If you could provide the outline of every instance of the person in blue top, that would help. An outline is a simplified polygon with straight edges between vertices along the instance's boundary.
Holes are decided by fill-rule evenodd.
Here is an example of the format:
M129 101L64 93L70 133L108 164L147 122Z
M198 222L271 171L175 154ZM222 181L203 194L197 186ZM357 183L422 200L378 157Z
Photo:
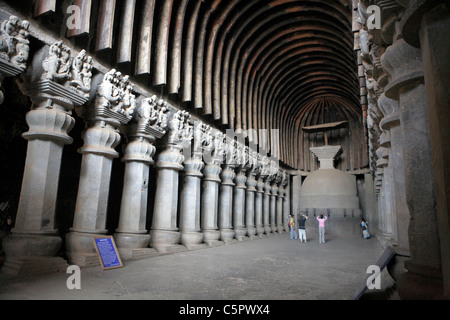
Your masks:
M368 231L368 225L366 221L364 220L366 219L361 218L360 224L362 231L362 236L365 240L366 239L370 238L370 235Z

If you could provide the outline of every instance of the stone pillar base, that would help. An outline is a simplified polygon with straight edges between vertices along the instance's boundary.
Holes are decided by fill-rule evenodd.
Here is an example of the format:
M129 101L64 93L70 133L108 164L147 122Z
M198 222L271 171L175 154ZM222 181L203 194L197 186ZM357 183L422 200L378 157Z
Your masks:
M283 233L285 230L283 225L279 225L277 229L278 233Z
M399 275L397 283L398 291L399 295L402 300L429 300L444 299L444 292L442 276L440 271L424 266L417 266L410 263L410 260L405 261L405 266L408 271L400 275Z
M100 262L94 246L93 239L95 237L104 236L106 233L106 231L101 233L88 233L71 231L70 233L66 235L66 252L70 263L76 265L80 267L88 267L99 266Z
M235 233L235 239L237 239L239 241L243 241L247 234L247 229L242 227L238 227L234 229Z
M114 235L114 239L116 244L119 249L132 249L147 248L149 244L151 239L150 234L146 233L139 234L137 233L128 233L116 232Z
M73 252L67 251L67 254L69 261L72 265L76 265L80 267L95 267L100 266L100 262L97 254L80 252Z
M235 231L231 229L220 229L220 240L228 244L229 243L234 241L231 240L234 240Z
M272 233L272 228L270 226L266 226L264 227L265 231L266 236L267 235L271 235Z
M60 257L10 257L12 258L7 257L2 267L1 272L8 275L17 276L30 276L54 273L62 272L66 272L69 265L66 260Z
M202 232L204 235L204 242L211 241L215 241L220 239L221 233L219 230L202 230Z
M264 236L265 232L265 230L263 226L257 226L256 228L256 232L257 236L262 237Z
M250 239L253 239L257 237L256 235L257 233L257 229L254 227L247 227L247 234Z
M160 252L164 253L168 252L169 247L172 247L171 251L175 247L184 247L179 245L181 238L181 233L177 231L163 230L155 229L150 231L150 237L151 235L150 243L150 247L154 248Z
M2 246L7 256L12 257L25 257L29 256L34 257L34 256L41 257L55 257L62 244L62 240L59 236L44 234L28 234L14 233L13 229L13 234L5 237L2 242Z
M118 248L119 253L122 260L123 261L131 261L147 259L159 255L159 253L156 249L150 248Z
M183 245L190 250L193 250L198 249L201 247L206 247L206 244L203 244L204 234L200 232L191 231L182 231L181 234L181 244Z
M208 247L216 247L225 245L225 242L220 240L206 240L205 242Z

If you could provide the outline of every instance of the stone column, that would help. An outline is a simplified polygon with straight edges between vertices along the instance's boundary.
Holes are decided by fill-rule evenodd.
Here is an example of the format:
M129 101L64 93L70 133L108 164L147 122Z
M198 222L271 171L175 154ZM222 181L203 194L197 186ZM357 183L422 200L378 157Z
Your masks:
M204 241L207 245L212 246L217 245L221 243L220 238L221 233L218 229L219 197L220 174L223 170L220 166L223 162L225 153L224 140L224 135L220 131L214 132L213 141L214 148L211 161L206 160L206 165L204 171L203 186L201 198L201 229L204 236Z
M272 234L278 232L277 219L277 208L278 196L279 186L278 188L279 179L278 174L277 174L271 186L270 208L270 222Z
M300 203L301 187L302 183L302 177L301 175L297 175L292 177L292 184L290 189L291 197L291 214L298 214L300 211L301 204Z
M4 100L4 94L2 88L2 83L5 77L15 77L24 72L25 70L29 55L29 22L25 20L21 21L15 16L11 16L8 20L0 21L0 25L2 25L1 36L4 45L0 49L0 106Z
M246 185L247 186L246 193L245 218L245 223L247 231L247 234L251 240L256 237L257 231L255 222L257 217L255 217L256 211L255 207L256 205L255 198L257 190L256 188L257 182L256 177L261 171L261 158L257 152L250 150L250 162L252 166L248 171L248 175Z
M156 138L160 138L166 133L165 129L167 126L167 103L155 96L142 100L131 122L127 127L127 134L128 143L124 149L125 156L121 160L126 163L122 198L121 203L120 215L118 227L114 236L117 246L123 260L131 260L147 258L156 253L155 249L148 248L150 241L150 236L146 228L149 178L150 166L154 163L153 156L156 150L153 144Z
M201 185L202 171L204 167L204 164L200 157L194 156L190 159L186 160L184 164L184 176L183 185L180 196L180 222L181 242L186 248L191 249L197 248L203 241L204 237L203 233L201 233L200 225Z
M404 139L400 124L400 117L397 100L387 98L383 92L378 101L378 104L385 117L380 121L380 127L388 133L389 141L384 139L382 146L389 146L389 165L392 169L392 181L395 197L393 197L394 201L395 223L394 242L393 240L394 249L397 255L409 256L408 227L403 221L409 221L410 217L406 201L404 172L403 168L404 164L403 159L403 141Z
M282 182L282 186L284 191L283 212L283 218L284 231L286 232L290 232L287 218L288 216L291 212L290 207L291 207L290 184L290 177L288 173L286 171L286 176L284 181ZM296 216L296 212L292 212L293 215Z
M376 152L378 159L376 163L377 169L382 175L380 176L381 182L380 188L379 214L379 225L381 234L384 238L383 242L391 242L393 235L393 218L394 214L393 210L392 201L396 196L392 187L392 169L389 164L389 152L387 147L379 147ZM386 139L386 135L384 135L384 140L380 142L385 146L389 146L389 140Z
M235 185L233 181L236 177L235 168L237 165L239 157L239 152L236 141L227 145L226 144L227 152L227 159L221 174L221 182L219 200L219 229L221 234L220 239L226 243L232 243L236 232L233 229L232 219L233 205L233 189Z
M428 110L428 120L430 129L432 158L437 205L437 215L442 265L444 294L446 298L450 298L450 254L448 249L450 245L450 170L449 166L450 160L450 118L448 110L450 109L450 92L448 88L450 77L450 67L449 58L450 54L449 35L447 31L450 25L450 9L447 1L439 1L422 0L413 2L403 20L405 23L402 29L406 42L416 47L420 46L423 60L425 84Z
M226 243L230 243L234 237L235 233L233 229L232 219L233 201L233 192L234 184L233 180L235 179L236 175L234 170L234 166L226 164L223 169L221 176L220 194L219 203L219 229L221 234L220 239Z
M265 232L263 221L263 213L264 209L263 209L264 187L264 178L261 174L257 180L256 189L257 187L257 189L255 197L255 214L256 232L259 237L263 236Z
M234 186L233 205L233 226L235 233L235 238L239 241L245 240L245 236L247 235L247 231L245 223L246 197L246 184L247 178L246 173L249 168L249 150L247 146L241 147L242 149L242 155L240 164L237 169L236 181L236 185Z
M70 232L66 237L67 254L70 262L79 266L91 266L100 265L93 243L92 237L104 235L108 233L106 229L107 208L113 159L119 156L115 149L120 142L121 138L119 129L130 121L136 107L135 97L132 93L133 87L126 77L114 69L104 75L103 80L97 91L97 97L93 103L85 108L77 110L78 115L86 120L86 127L83 133L84 146L78 150L82 155L82 160L80 177L73 224Z
M200 223L201 187L202 171L205 165L202 160L203 148L212 148L212 137L209 133L212 127L202 123L198 123L195 128L194 132L193 155L185 160L184 180L180 198L180 221L181 243L189 249L193 249L198 248L203 241L205 235L201 232Z
M387 49L382 59L383 67L392 79L385 89L386 96L399 101L400 119L404 136L404 159L406 195L406 200L411 217L409 225L410 260L404 263L408 271L398 280L398 288L401 298L428 298L436 296L442 284L442 275L440 255L440 247L437 221L436 202L433 178L430 135L428 121L428 115L423 74L423 70L420 50L408 45L404 40L400 39Z
M20 90L32 100L32 110L25 116L30 130L22 135L28 142L28 146L22 187L15 227L12 231L12 235L5 238L3 242L6 259L2 271L11 274L33 274L60 271L64 271L68 264L61 258L55 257L62 244L62 240L55 225L55 213L62 155L65 144L71 144L74 140L68 135L75 123L72 113L74 107L83 105L88 99L86 93L90 88L90 84L85 85L78 85L73 82L79 74L77 69L72 68L72 59L70 49L59 42L49 47L45 46L35 55L32 65L19 83ZM62 62L66 62L64 71L62 71Z
M154 205L153 219L150 233L151 237L150 246L161 252L164 252L183 249L179 246L181 235L177 226L178 194L179 178L179 171L183 170L183 165L184 157L182 153L183 148L187 149L190 145L193 135L193 128L190 123L191 117L186 111L178 111L172 118L169 123L169 134L164 144L166 148L159 154L157 163L158 173Z
M268 175L266 178L264 186L264 197L263 201L264 205L263 212L263 218L265 233L268 235L272 233L271 222L271 190L272 188L271 183L275 177L274 175Z
M286 230L284 230L283 209L285 194L284 184L286 179L286 172L284 171L280 171L280 177L281 175L280 181L278 187L278 191L277 204L276 213L277 229L278 233L282 233Z

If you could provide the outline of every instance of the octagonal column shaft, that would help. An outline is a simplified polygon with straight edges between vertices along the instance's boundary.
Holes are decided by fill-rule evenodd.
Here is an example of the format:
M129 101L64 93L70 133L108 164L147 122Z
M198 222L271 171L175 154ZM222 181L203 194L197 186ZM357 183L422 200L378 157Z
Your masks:
M257 190L256 187L257 182L253 174L250 174L246 182L247 186L246 192L245 215L245 223L247 231L247 235L251 238L254 238L256 234L255 217L255 194Z
M167 247L179 244L181 237L177 225L178 194L179 180L179 171L183 169L182 163L184 158L181 152L182 147L179 145L170 145L160 154L156 165L158 169L156 190L154 204L153 220L152 221L150 246L162 252L166 252Z
M263 205L264 203L263 210L263 221L265 232L268 235L272 233L272 229L270 224L271 208L271 188L270 181L266 180L265 184L264 185L264 192Z
M185 169L184 174L184 178L182 190L180 196L180 221L181 243L189 249L194 248L203 242L204 236L200 228L200 217L201 195L201 179L203 175L201 172L204 166L203 160L195 156L194 157L185 161L184 166Z
M438 287L441 282L442 271L441 267L439 238L437 221L436 202L433 180L433 172L431 154L431 148L425 87L423 83L423 69L420 49L413 48L403 40L398 40L387 49L382 59L383 68L391 75L392 81L386 86L385 91L386 97L399 100L400 120L404 136L404 150L403 148L406 194L406 200L411 217L409 225L410 260L405 262L405 266L408 272L404 273L398 282L399 293L401 297L427 297L436 295L435 289L430 291L430 284L435 283L434 287ZM428 283L424 287L423 283Z
M22 135L28 142L28 146L22 186L15 226L11 235L4 239L3 246L6 256L2 272L12 274L20 274L24 275L63 271L67 268L67 263L56 255L61 246L62 242L55 225L55 213L62 156L64 145L72 143L73 139L68 135L76 122L71 116L74 108L82 105L88 101L86 94L91 85L70 86L70 80L80 75L77 71L68 66L65 73L60 73L61 52L71 59L71 50L59 43L49 46L44 46L34 55L32 64L17 82L21 91L31 99L32 103L31 111L27 113L26 118L30 130ZM28 53L28 48L25 50L23 45L17 53ZM54 79L52 71L58 73L58 79ZM55 69L49 70L48 65L55 65ZM85 59L86 67L91 67L90 63ZM79 56L85 57L84 50ZM12 63L18 57L12 57ZM91 78L85 74L86 80ZM2 62L0 69L4 67Z
M257 181L257 185L256 186L257 190L255 194L255 219L256 231L257 235L261 237L264 233L265 231L263 221L263 209L264 187L264 182L263 180L260 176Z
M161 252L167 252L168 249L173 250L180 250L186 247L179 245L181 238L177 225L179 173L184 168L182 164L185 159L182 153L183 149L187 151L190 148L193 135L193 127L190 122L191 118L190 114L184 111L179 111L172 116L168 126L170 132L166 137L164 143L165 149L159 154L156 166L158 170L152 225L150 233L151 237L150 246Z
M70 262L79 266L87 266L98 265L98 260L92 240L93 237L107 234L106 226L107 208L113 159L118 157L118 153L114 149L119 143L121 139L120 135L116 127L101 121L97 121L88 124L83 136L85 143L83 147L78 151L83 155L82 160L79 185L73 224L71 231L67 236L67 252Z
M82 160L79 184L73 223L70 233L66 237L67 254L71 263L82 267L100 265L93 242L93 238L107 234L106 225L111 174L113 159L120 156L115 149L121 141L120 128L128 123L131 119L136 105L135 97L132 93L133 87L126 76L113 69L103 76L103 81L98 87L95 101L85 108L77 110L78 115L86 120L86 127L83 133L84 146L78 150L82 156ZM113 93L119 93L119 99L112 97Z
M274 233L278 232L277 219L277 205L278 191L278 187L275 183L271 186L270 205L270 223L271 229L273 234Z
M221 234L220 239L226 243L231 242L234 237L235 233L233 229L232 219L233 205L233 194L234 180L236 176L233 166L226 164L223 169L221 176L221 180L219 200L219 229Z
M55 213L62 156L64 145L72 143L72 139L67 135L74 126L75 120L60 106L49 102L47 109L47 101L42 105L35 106L26 116L30 130L22 136L28 140L27 152L21 192L16 219L16 223L11 235L5 238L3 242L3 247L6 254L6 260L1 272L12 274L30 274L46 272L62 271L67 265L61 258L56 258L56 255L63 242L55 228Z
M245 183L247 179L246 175L244 170L240 170L236 176L236 185L234 186L233 205L233 228L235 232L235 238L240 241L243 240L247 233L245 226L245 219L246 197L246 188Z
M214 163L205 165L204 173L203 186L201 198L201 229L204 236L204 242L209 245L216 244L220 238L220 232L218 228L219 200L219 185L221 181L219 176L222 170L219 165Z
M283 216L283 212L284 192L284 187L283 189L280 185L278 192L277 203L276 214L276 218L277 222L278 232L281 233L284 231Z
M146 257L152 254L151 250L148 248L150 241L150 236L146 228L147 214L148 192L150 165L154 162L152 157L156 150L152 143L154 140L154 136L140 134L136 136L136 126L130 126L129 141L125 149L125 155L122 161L126 163L119 221L114 237L121 256L124 260L128 259L132 260L135 256L141 258Z

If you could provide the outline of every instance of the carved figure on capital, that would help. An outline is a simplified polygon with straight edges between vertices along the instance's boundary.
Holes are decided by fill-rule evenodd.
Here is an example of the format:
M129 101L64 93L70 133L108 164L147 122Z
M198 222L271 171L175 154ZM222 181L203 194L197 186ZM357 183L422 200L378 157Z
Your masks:
M12 15L9 19L2 22L0 28L0 59L7 61L19 68L24 70L29 56L29 22L26 20L21 21L18 17Z
M211 153L213 147L214 147L213 143L212 128L208 125L201 122L199 122L195 128L194 135L194 140L193 149L194 155L201 156L204 151Z
M29 55L29 39L28 41L29 33L28 31L29 27L29 22L25 20L21 22L16 16L12 16L7 20L3 21L0 26L0 88L1 88L3 79L6 77L11 77L16 76L25 71L27 62ZM4 96L3 91L0 90L0 105L4 100Z
M70 85L82 91L88 96L91 88L92 75L93 63L92 57L88 56L86 50L83 49L73 61L72 65Z
M241 156L241 150L240 150L238 142L235 140L230 140L226 138L225 137L226 143L225 142L226 154L226 164L230 166L235 167L239 165L240 164Z
M114 69L105 74L102 84L99 87L97 93L97 102L98 106L106 108L112 111L125 116L129 121L133 117L136 107L136 98L133 92L133 86L129 80L129 76L123 76L122 73Z
M193 127L190 122L191 122L191 116L187 111L181 110L174 114L169 122L169 131L168 142L172 144L186 144L190 143L193 137Z
M217 130L214 134L213 143L213 152L212 156L214 160L215 163L219 165L223 163L224 157L226 154L226 144L225 146L226 141L225 136L222 132L218 131Z
M167 120L169 111L167 107L167 104L163 99L158 99L155 95L150 98L144 99L141 104L137 109L133 117L133 122L144 128L151 128L157 131L163 135L166 133L166 129L168 124Z
M63 41L54 42L49 48L47 57L43 60L42 65L44 72L41 77L41 81L50 80L63 86L88 99L91 88L93 62L92 57L87 56L86 51L83 49L74 59L71 55L72 53L70 48L63 44Z

